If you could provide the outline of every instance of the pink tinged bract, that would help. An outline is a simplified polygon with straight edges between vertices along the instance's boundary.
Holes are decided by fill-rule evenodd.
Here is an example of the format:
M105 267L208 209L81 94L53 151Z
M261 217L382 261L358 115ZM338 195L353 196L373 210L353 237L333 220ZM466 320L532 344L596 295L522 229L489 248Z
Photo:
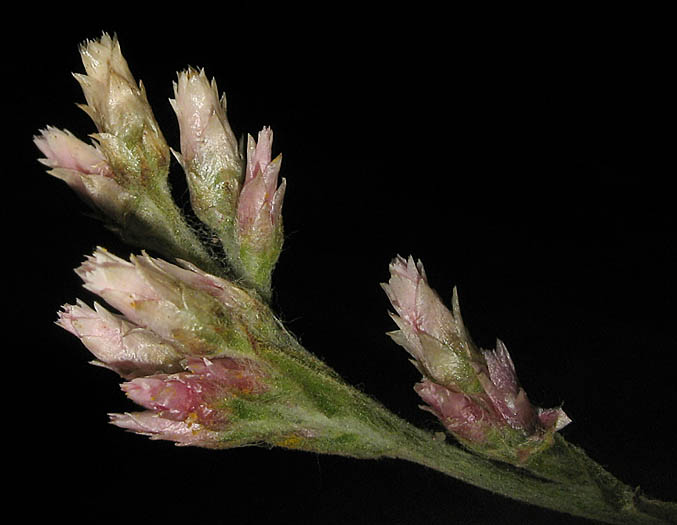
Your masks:
M164 272L195 289L200 290L210 295L229 308L251 308L252 299L243 289L236 286L230 282L224 279L205 272L190 262L179 260L181 267L167 262L161 259L153 259L154 264Z
M81 266L76 269L76 274L82 278L86 289L104 298L112 306L118 309L130 319L134 320L137 302L161 301L162 297L137 268L135 264L114 255L102 248L97 248L95 252L85 260Z
M553 429L556 431L560 430L572 422L572 421L564 411L560 408L545 409L541 408L537 408L538 417L541 425L547 429Z
M571 421L561 408L551 409L541 409L534 406L529 400L525 391L519 384L514 365L506 346L501 340L497 340L496 350L482 351L487 365L488 375L480 371L479 378L481 383L496 410L512 428L522 430L528 435L536 433L542 428L559 430L565 426Z
M388 283L383 283L382 286L393 307L401 318L417 332L420 328L420 314L417 302L419 288L422 284L425 285L425 271L420 261L416 264L411 256L406 260L398 256L390 263L390 270L391 276Z

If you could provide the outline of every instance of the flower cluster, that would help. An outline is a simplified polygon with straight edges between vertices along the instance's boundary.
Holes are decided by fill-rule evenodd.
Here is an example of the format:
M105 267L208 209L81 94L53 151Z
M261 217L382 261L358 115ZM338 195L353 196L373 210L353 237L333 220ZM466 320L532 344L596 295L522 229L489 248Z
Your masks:
M219 434L228 425L229 404L233 399L260 395L270 388L269 367L255 356L252 342L244 332L255 334L258 327L251 325L243 308L254 308L252 301L242 290L223 279L202 272L188 264L181 267L144 255L126 261L102 249L98 249L76 271L84 281L85 288L97 294L124 315L114 314L98 304L91 308L81 301L74 305L65 305L57 323L78 337L97 359L94 363L112 369L129 381L122 385L123 391L135 402L147 408L147 412L111 416L114 424L139 432L182 443L218 446Z
M534 407L519 384L513 362L504 343L498 339L495 350L479 350L472 341L462 320L456 290L452 298L453 312L446 308L435 291L429 286L422 263L415 263L412 257L406 260L398 256L390 263L390 281L382 285L397 314L390 314L400 330L388 334L411 354L415 366L421 371L423 378L414 388L427 405L425 409L437 416L449 432L470 448L481 453L516 464L523 464L536 452L549 445L553 433L571 422L561 408L543 409Z
M296 340L270 310L271 277L283 243L282 208L287 181L279 179L282 155L272 156L273 131L265 126L255 138L248 134L238 141L227 120L225 98L202 70L188 69L178 74L171 102L180 127L180 151L170 150L150 109L143 84L134 80L116 39L104 34L100 39L83 43L80 51L86 74L75 74L87 102L81 106L97 126L90 145L66 131L49 126L33 139L50 174L66 182L106 224L131 244L149 251L123 259L99 247L76 270L86 289L100 299L90 306L81 300L63 306L56 324L78 337L94 356L93 364L112 370L124 379L120 389L142 410L110 415L113 425L156 439L209 448L228 448L256 444L363 458L389 457L411 461L507 496L581 516L616 523L650 523L677 515L674 505L649 499L617 480L556 432L571 421L561 408L544 409L533 405L519 381L507 347L499 340L491 351L479 348L470 338L462 319L455 289L450 310L429 285L422 263L397 256L390 265L390 280L382 285L395 311L391 316L398 328L388 335L406 349L423 378L413 387L425 406L463 446L448 443L429 432L412 426L351 385ZM193 211L203 226L192 228L173 199L167 179L172 152L185 172ZM499 466L493 459L519 467Z
M238 142L228 122L226 99L203 71L190 68L178 74L171 103L180 127L180 152L170 150L155 120L142 83L134 80L116 39L104 34L99 40L86 42L80 50L86 74L75 74L86 98L83 108L98 128L89 145L67 132L49 126L34 139L51 174L63 180L126 240L177 261L178 265L145 254L125 260L99 248L76 271L87 289L103 299L115 312L79 301L64 307L57 324L79 337L95 357L95 364L109 368L124 378L123 392L147 411L113 416L115 425L181 443L217 447L262 441L311 450L374 457L397 445L380 408L371 407L379 416L362 419L366 400L319 360L306 351L284 329L266 304L271 296L271 276L283 244L282 207L287 182L279 179L282 156L272 156L273 132L268 126ZM389 334L411 354L424 379L414 389L449 431L472 450L519 465L550 443L552 434L569 421L561 409L544 410L533 406L520 386L508 351L499 340L494 351L478 350L464 328L455 294L452 313L428 285L422 265L398 257L390 266L391 278L384 288L397 313L392 317L400 329ZM172 151L186 174L192 209L211 235L206 240L190 227L172 198L167 179ZM209 245L219 239L224 257L215 257Z
M286 184L284 178L278 188L281 155L272 160L272 131L266 126L258 135L258 143L251 135L247 136L246 153L242 152L227 119L225 95L219 98L216 83L208 80L205 72L189 69L180 73L174 85L175 99L170 101L179 122L181 151L173 153L185 170L193 210L206 227L220 240L226 260L221 261L211 255L210 244L190 227L172 198L168 183L168 175L171 152L154 117L142 83L134 80L116 39L104 34L101 39L86 42L80 50L86 73L75 75L83 90L87 103L79 106L91 117L97 128L93 144L86 144L67 131L48 126L34 140L45 157L42 161L54 176L63 180L105 221L127 241L145 249L152 249L169 258L179 257L215 274L231 276L266 300L271 298L272 273L283 245L282 205Z
M181 153L174 153L186 173L193 208L198 216L219 238L229 263L238 278L256 290L265 298L270 297L271 275L282 248L283 234L281 210L286 184L284 178L278 188L278 179L281 163L280 155L271 161L273 131L266 126L258 135L258 142L248 134L244 159L227 118L225 94L219 97L216 82L208 80L205 72L189 69L180 73L174 85L175 99L171 101L179 122L181 141Z

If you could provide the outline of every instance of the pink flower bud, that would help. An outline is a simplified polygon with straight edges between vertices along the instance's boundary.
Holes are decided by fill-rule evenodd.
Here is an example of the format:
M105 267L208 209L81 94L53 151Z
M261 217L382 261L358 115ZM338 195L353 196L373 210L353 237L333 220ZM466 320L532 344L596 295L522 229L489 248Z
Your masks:
M131 197L129 193L125 190L114 180L112 171L105 157L98 148L84 143L67 131L62 131L52 127L48 127L34 138L34 143L46 157L39 161L50 168L50 174L66 182L89 206L113 217L120 216L123 212L124 207Z
M84 280L84 287L101 297L134 324L152 331L160 337L170 342L184 355L193 355L219 357L226 355L239 356L251 353L251 338L256 334L254 324L245 331L240 322L250 321L259 325L265 321L258 308L257 303L242 290L226 280L207 274L188 264L183 268L146 255L132 256L128 262L99 247L75 272Z
M188 446L197 446L207 448L218 448L220 441L220 436L218 432L209 430L192 421L176 421L162 417L152 411L134 412L136 413L110 414L112 424L139 434L148 436L152 439L160 439L174 441L177 445Z
M59 315L57 324L77 336L83 343L98 359L93 363L113 370L125 378L130 378L162 372L175 372L181 369L180 362L183 358L176 348L150 331L139 327L120 316L112 314L95 302L94 310L79 300L76 305L65 305Z
M485 391L491 400L494 407L507 423L514 428L523 430L528 434L535 433L538 422L537 411L528 400L526 392L519 386L513 362L506 347L502 341L498 340L495 350L483 352L487 364L488 374L480 373L479 378Z
M136 193L140 185L165 193L169 192L165 186L170 159L170 151L155 119L142 83L136 83L122 54L118 40L104 33L100 39L86 42L79 48L86 74L73 74L82 88L87 104L80 106L93 120L100 133L93 135L111 165L116 181L124 187Z
M561 408L551 409L538 408L531 404L525 391L519 384L514 365L506 346L501 340L497 340L496 350L482 351L486 362L486 368L480 368L478 374L480 382L494 409L510 427L525 432L528 436L551 430L557 431L561 429L571 421Z
M161 136L147 99L143 85L136 83L122 54L118 40L104 33L100 39L86 42L81 46L80 52L86 75L78 74L74 75L82 87L88 106L82 106L95 123L100 132L115 135L125 134L130 131L146 127L156 135Z
M398 315L391 315L400 330L388 334L414 357L416 366L432 379L443 384L447 381L475 382L475 373L470 363L478 358L478 354L466 332L458 308L453 313L446 308L437 294L428 284L422 262L415 263L412 257L406 260L398 255L390 265L390 281L381 285ZM454 296L454 305L458 300Z
M95 147L87 144L78 139L68 131L64 131L48 126L39 137L35 137L34 142L46 158L41 160L42 163L51 168L73 171L83 174L93 174L110 177L111 171L103 154Z
M253 244L269 244L281 224L281 210L286 184L285 178L278 188L278 178L281 162L281 154L271 161L272 141L273 134L271 128L264 128L258 135L258 143L250 136L248 137L246 174L244 184L239 198L237 214L240 238L252 239Z
M423 381L415 385L414 389L429 406L420 407L436 415L447 429L455 435L472 443L484 443L492 428L500 426L500 422L495 413L489 406L484 406L471 397L461 392L457 392L424 378Z
M399 256L392 261L390 267L391 277L388 284L382 284L383 288L400 318L415 332L423 332L442 340L455 324L455 320L452 314L442 303L435 291L429 287L422 262L415 263L412 256L407 260Z
M196 170L203 178L211 179L224 170L234 172L238 177L242 167L242 161L238 146L238 142L229 124L226 113L226 99L224 94L219 100L218 90L215 80L209 82L204 71L198 72L192 68L178 74L178 80L174 84L175 99L170 101L177 115L180 130L181 154L178 158L185 167Z
M135 402L155 412L162 417L177 421L190 420L212 430L222 430L227 423L227 412L222 409L223 402L230 397L246 394L261 393L266 389L262 372L253 362L226 358L213 360L192 358L185 365L188 371L169 375L164 374L134 379L122 385L123 391Z

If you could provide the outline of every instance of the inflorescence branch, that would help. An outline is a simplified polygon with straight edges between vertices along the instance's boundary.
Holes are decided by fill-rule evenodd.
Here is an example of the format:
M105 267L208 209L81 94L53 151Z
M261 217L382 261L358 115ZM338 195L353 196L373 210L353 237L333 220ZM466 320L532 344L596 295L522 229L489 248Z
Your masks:
M87 102L81 106L97 127L89 145L67 131L47 126L34 140L51 175L65 181L109 227L135 246L157 253L165 260L142 252L125 260L99 247L75 270L86 288L110 307L78 301L64 306L56 324L76 335L95 357L94 364L108 368L123 378L122 391L144 410L110 416L113 425L156 439L214 449L260 444L360 458L392 457L416 462L490 491L540 506L611 523L659 523L677 520L676 504L652 500L623 484L557 432L572 421L560 407L545 409L532 404L517 378L516 369L505 345L499 340L493 350L480 349L471 339L462 319L455 290L450 310L430 286L421 262L397 256L390 264L390 280L382 285L395 311L391 316L398 329L388 334L409 353L422 378L413 389L451 437L449 442L407 423L349 384L296 341L270 309L272 274L283 245L282 206L287 181L278 181L282 156L272 157L273 131L267 127L239 142L228 123L226 101L203 70L188 69L178 74L171 103L180 124L180 152L170 150L153 115L142 83L135 82L116 38L104 34L100 39L83 43L80 50L86 74L75 74ZM223 257L216 257L196 231L190 227L172 198L167 178L172 153L185 171L193 212L222 247Z

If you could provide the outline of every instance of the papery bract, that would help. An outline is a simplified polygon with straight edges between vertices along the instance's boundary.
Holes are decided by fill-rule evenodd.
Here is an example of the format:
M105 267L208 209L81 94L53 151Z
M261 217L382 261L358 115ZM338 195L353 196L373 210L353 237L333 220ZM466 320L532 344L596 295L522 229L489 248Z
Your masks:
M220 434L216 431L209 430L197 423L189 421L177 421L165 418L152 411L137 412L120 414L110 414L112 424L119 427L142 435L146 435L153 439L160 439L174 441L177 445L192 446L197 446L205 448L218 448L220 444Z

